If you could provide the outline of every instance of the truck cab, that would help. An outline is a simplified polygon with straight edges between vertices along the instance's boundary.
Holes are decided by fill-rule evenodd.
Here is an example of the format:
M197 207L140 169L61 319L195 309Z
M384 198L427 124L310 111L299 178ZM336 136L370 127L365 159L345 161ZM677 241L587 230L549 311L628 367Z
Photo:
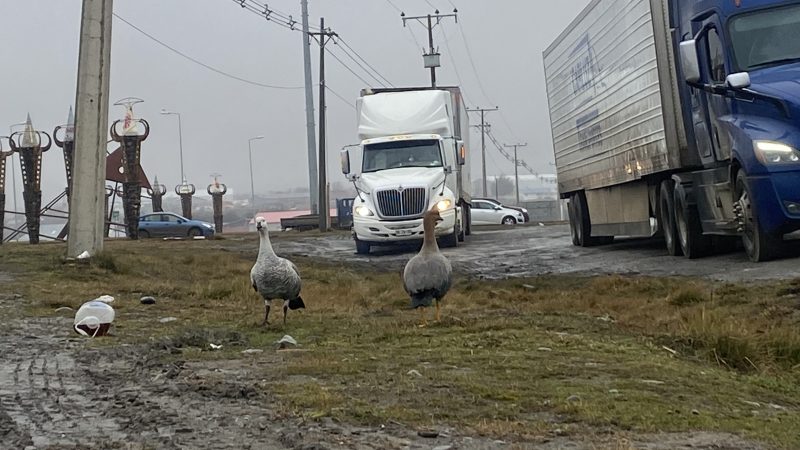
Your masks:
M687 189L687 203L699 226L694 233L688 230L677 230L679 239L689 240L683 244L702 248L708 245L709 235L741 235L745 249L753 261L769 260L780 250L783 235L800 229L800 55L800 40L796 37L800 26L800 1L751 0L679 2L672 0L680 21L680 53L683 87L684 120L694 126L688 128L702 169L674 176L677 184Z
M467 115L459 116L460 92L455 87L448 90L419 88L365 93L358 101L360 145L342 151L342 171L354 185L357 195L353 204L353 235L357 253L368 254L372 246L385 245L421 240L423 236L422 217L430 208L437 208L443 220L436 225L435 233L443 247L455 247L469 232L469 175L466 157L466 147L461 130L468 131L461 120ZM351 165L351 159L356 162L355 171Z

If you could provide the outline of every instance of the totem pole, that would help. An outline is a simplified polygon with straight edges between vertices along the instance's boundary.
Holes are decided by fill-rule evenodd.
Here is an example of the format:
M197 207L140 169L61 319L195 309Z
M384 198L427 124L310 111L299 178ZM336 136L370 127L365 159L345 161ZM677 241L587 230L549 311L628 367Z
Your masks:
M219 182L217 177L219 176L214 174L214 181L207 188L208 194L212 196L213 210L213 215L215 227L215 231L218 233L223 233L223 205L222 198L227 191L226 185Z
M72 183L73 182L72 173L74 162L74 116L72 108L70 106L67 123L56 127L53 132L53 139L56 145L63 150L64 159L67 182L67 187L66 189L68 205L71 199ZM64 137L63 141L58 139L58 132L63 129L64 131Z
M41 207L41 166L42 154L51 148L52 140L46 132L34 130L29 114L23 131L14 132L9 138L11 149L19 154L24 188L23 192L27 229L30 244L38 244ZM42 146L42 135L46 136L48 140L46 146Z
M163 212L162 203L163 196L166 194L166 186L158 183L157 175L152 186L152 188L147 190L148 194L151 198L152 204L152 212Z
M71 206L71 195L73 178L72 175L72 170L74 163L74 116L72 108L70 107L68 115L67 123L56 127L53 132L53 139L56 145L62 149L64 157L67 185L66 190L67 204ZM67 236L69 228L69 223L67 222L57 236L59 239L63 239ZM64 137L63 141L58 138L58 134L60 130L64 130Z
M128 237L135 240L139 238L138 227L141 204L140 160L141 152L141 142L147 139L150 130L148 122L143 119L133 119L132 105L143 101L141 99L131 98L126 98L114 104L126 106L126 112L123 124L123 133L121 137L115 129L121 121L115 121L110 128L111 138L120 144L123 150L122 157L122 165L121 169L124 176L122 187L123 193L122 198L125 221ZM137 130L137 124L142 124L144 128L143 134L139 134Z
M105 205L104 216L105 220L104 229L104 236L108 239L110 232L111 218L109 208L110 198L115 195L115 188L109 185L106 185L105 190Z
M182 184L176 186L175 189L176 194L180 196L181 200L182 209L183 217L184 217L190 220L192 219L192 197L195 193L195 185L188 183L184 177Z
M5 185L6 163L6 158L12 155L14 151L3 151L2 142L0 139L0 246L3 242L4 232L5 223L4 225L5 207Z

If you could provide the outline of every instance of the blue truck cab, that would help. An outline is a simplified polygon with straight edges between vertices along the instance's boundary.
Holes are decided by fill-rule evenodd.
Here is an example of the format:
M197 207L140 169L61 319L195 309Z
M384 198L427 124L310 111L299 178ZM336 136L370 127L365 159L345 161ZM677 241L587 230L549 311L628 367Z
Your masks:
M698 215L703 234L675 230L693 240L695 249L703 251L711 234L741 234L747 255L755 261L770 259L780 250L783 235L800 229L800 90L800 2L767 0L724 0L684 1L672 0L671 6L680 34L679 51L683 78L681 100L687 134L693 139L702 170L676 174L674 179L692 193L688 203Z
M763 261L778 255L786 246L782 243L787 234L800 230L800 0L593 0L543 53L554 151L560 197L567 199L573 245L585 246L606 244L618 236L663 236L668 253L695 259L718 249L734 247L740 238L751 261Z

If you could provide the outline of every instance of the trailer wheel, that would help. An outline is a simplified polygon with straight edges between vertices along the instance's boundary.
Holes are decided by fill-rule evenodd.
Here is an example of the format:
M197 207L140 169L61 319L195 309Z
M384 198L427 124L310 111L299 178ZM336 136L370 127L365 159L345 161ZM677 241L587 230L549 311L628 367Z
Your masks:
M692 259L700 258L709 254L711 249L712 243L710 236L703 235L702 228L697 209L688 202L686 190L680 185L674 187L674 198L675 226L679 245L682 252L687 258Z
M575 209L575 203L574 198L570 198L568 202L568 206L567 208L569 221L570 231L572 242L574 246L580 246L580 241L579 234L577 229Z
M589 214L588 205L584 191L579 191L571 197L570 203L574 203L573 215L574 215L575 230L578 240L578 245L584 247L608 244L613 242L614 236L603 236L591 237L591 222Z
M356 253L359 254L364 255L369 254L371 247L369 243L361 241L356 238L355 240L356 248Z
M675 222L674 203L674 182L670 179L662 181L660 186L659 195L659 217L660 227L663 231L666 247L669 255L674 256L680 256L682 253L681 249L677 242L677 231Z
M782 239L769 235L763 231L756 216L756 212L752 202L752 198L749 187L743 176L738 176L736 180L735 189L735 199L737 199L735 206L743 230L742 241L746 252L751 261L756 262L763 262L774 258L778 252Z

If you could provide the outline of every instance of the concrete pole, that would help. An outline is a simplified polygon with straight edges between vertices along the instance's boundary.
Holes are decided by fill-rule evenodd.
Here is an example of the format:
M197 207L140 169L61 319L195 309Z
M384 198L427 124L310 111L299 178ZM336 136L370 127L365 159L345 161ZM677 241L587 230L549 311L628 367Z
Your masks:
M106 140L108 126L109 84L110 74L113 0L83 0L79 52L75 123L75 161L72 202L70 206L69 223L70 227L67 251L69 257L75 257L86 250L92 257L103 250L105 193L104 188L106 165Z
M526 147L528 143L521 143L523 144L517 143L519 144L507 145L503 145L508 148L513 147L514 151L515 180L516 202L517 207L520 205L519 192L519 188L518 169L519 165L518 160L518 147Z
M319 197L317 183L318 178L316 160L316 150L314 104L311 67L310 42L308 15L308 0L301 0L301 8L303 32L302 34L303 44L304 71L305 85L306 117L307 141L310 206L311 214L318 214L318 209Z
M319 172L319 209L318 213L319 223L319 231L324 232L328 231L328 224L327 217L329 209L327 198L326 183L327 185L326 174L326 113L325 70L324 61L326 37L324 25L324 18L320 18L320 68L319 91L319 122L319 162L318 166Z

